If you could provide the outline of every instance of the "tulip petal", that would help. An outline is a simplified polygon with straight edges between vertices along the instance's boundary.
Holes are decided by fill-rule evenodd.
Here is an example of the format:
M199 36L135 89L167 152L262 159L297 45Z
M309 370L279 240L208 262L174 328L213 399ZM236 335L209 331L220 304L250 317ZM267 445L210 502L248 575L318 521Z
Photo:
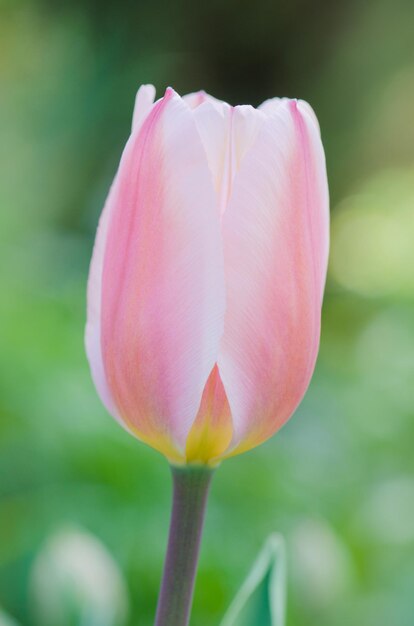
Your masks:
M107 383L102 357L101 340L101 307L103 262L106 244L107 232L115 194L116 178L112 185L99 221L89 272L87 294L87 322L85 332L85 343L86 351L91 370L92 378L102 402L110 414L125 428L129 430L127 426L120 416ZM136 96L132 128L138 133L153 104L155 96L155 87L151 85L142 85L139 89Z
M262 104L259 105L258 109L268 115L276 113L279 106L288 100L287 98L281 98L276 97L265 100Z
M258 108L267 115L272 115L276 114L280 106L288 104L290 102L289 98L279 98L275 97L267 100L262 103ZM311 106L305 101L299 99L298 104L302 115L305 115L312 120L318 130L320 131L319 123L315 113Z
M171 458L179 458L184 452L186 438L199 408L204 387L216 360L224 321L224 276L221 239L215 195L205 153L190 109L170 88L163 99L155 104L138 134L134 132L125 149L117 176L113 209L108 232L104 263L102 299L102 350L106 377L119 412L128 425L139 437Z
M183 101L192 109L196 109L199 106L205 102L209 102L219 104L223 104L223 102L212 96L203 90L187 94L182 97Z
M218 364L233 417L234 438L231 446L234 454L250 448L269 438L288 419L300 401L310 381L318 350L320 327L320 312L327 265L329 208L324 154L319 133L305 106L301 102L285 101L264 122L251 148L246 155L235 178L230 202L223 216L223 231L227 302L224 334Z
M99 221L89 272L87 292L87 322L85 332L85 343L86 351L91 370L92 378L102 402L110 414L114 417L123 425L122 421L119 415L107 383L102 357L101 342L101 303L103 262L109 221L114 192L115 180L110 191Z
M132 124L132 131L138 131L151 109L154 102L156 91L154 86L150 84L146 85L142 85L139 89L136 95Z
M225 161L227 144L229 132L229 116L230 106L224 103L206 100L193 110L193 114L207 157L210 170L213 177L214 185L217 194L219 195Z
M253 143L261 125L265 119L265 115L248 105L232 107L225 103L211 99L204 102L199 106L193 112L202 141L206 152L216 191L219 198L219 209L222 214L228 203L232 188L234 178L246 153Z
M206 384L197 417L192 426L186 442L186 461L190 463L194 462L211 464L225 452L231 442L233 433L231 413L230 408L217 365L215 365Z
M204 102L209 97L204 90L200 90L200 91L187 94L182 97L183 101L192 109L196 108Z

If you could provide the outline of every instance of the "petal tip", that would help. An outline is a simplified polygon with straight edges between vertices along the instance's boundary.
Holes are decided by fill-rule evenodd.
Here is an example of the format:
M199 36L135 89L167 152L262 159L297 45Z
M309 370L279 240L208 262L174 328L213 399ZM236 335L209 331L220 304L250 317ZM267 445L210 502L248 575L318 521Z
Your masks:
M297 114L298 112L298 100L295 98L288 100L288 104L289 108L293 115Z
M175 96L178 96L177 92L170 86L168 86L165 91L164 98L165 100L170 99Z

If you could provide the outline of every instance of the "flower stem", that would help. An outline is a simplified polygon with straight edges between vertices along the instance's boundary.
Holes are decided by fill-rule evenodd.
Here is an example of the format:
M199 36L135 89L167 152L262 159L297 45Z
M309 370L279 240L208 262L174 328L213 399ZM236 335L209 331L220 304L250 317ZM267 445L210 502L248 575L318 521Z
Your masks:
M187 626L189 621L195 579L206 504L209 487L213 471L209 468L200 466L194 467L187 466L182 468L172 467L173 487L173 501L168 544L162 582L158 602L155 626Z

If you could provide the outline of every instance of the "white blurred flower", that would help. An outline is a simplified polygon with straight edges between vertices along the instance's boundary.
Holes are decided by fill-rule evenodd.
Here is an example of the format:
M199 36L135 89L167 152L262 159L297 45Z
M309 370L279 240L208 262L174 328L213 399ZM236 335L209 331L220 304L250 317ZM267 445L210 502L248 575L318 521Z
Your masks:
M375 487L357 515L356 523L357 527L364 535L367 540L394 545L411 544L414 540L414 476L408 476L404 475L389 479Z
M43 626L67 626L75 623L84 626L121 626L125 621L128 610L127 590L121 572L104 545L94 536L83 531L71 529L65 529L58 532L50 538L41 550L34 563L31 575L31 594L38 621Z
M292 575L295 581L294 585L300 597L310 606L314 608L324 607L334 603L347 592L351 585L353 578L353 568L350 555L345 545L330 526L326 523L318 520L308 519L299 525L293 533L289 541L292 551Z
M0 609L0 626L18 626L17 622L5 613Z

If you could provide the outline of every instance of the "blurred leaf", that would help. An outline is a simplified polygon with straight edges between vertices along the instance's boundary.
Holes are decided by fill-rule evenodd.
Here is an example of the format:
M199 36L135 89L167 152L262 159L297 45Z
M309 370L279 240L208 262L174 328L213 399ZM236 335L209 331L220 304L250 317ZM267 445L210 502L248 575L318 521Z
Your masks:
M242 586L223 619L221 626L266 626L284 626L285 622L286 588L286 552L284 538L278 534L274 534L269 537Z

